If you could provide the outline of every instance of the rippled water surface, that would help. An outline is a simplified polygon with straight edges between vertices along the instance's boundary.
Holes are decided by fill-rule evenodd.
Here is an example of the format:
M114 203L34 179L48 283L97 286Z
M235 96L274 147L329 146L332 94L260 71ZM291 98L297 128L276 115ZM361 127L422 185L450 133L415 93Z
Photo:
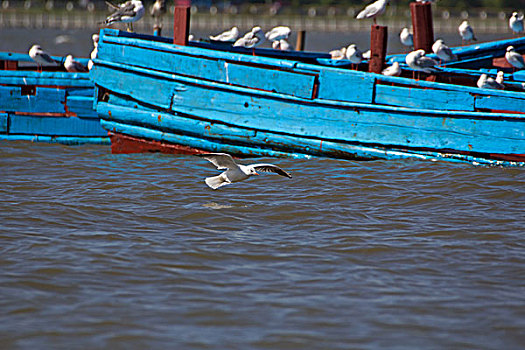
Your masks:
M291 171L293 179L268 174L214 191L205 186L203 178L218 173L208 162L198 157L154 154L113 155L103 146L70 147L22 142L1 142L0 151L0 338L2 348L111 348L274 349L428 349L519 349L525 344L525 173L523 169L477 167L440 162L392 161L357 162L322 159L301 160L265 159Z

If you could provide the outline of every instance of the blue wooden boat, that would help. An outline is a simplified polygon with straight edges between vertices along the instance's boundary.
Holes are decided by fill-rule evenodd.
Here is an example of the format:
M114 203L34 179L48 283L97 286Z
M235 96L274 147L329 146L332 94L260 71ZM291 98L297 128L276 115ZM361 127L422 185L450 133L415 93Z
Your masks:
M40 142L53 142L65 144L109 144L109 138L106 131L101 127L97 112L93 109L94 95L94 85L87 73L68 73L61 67L45 67L42 72L37 71L35 66L28 54L6 53L0 53L0 140L26 140ZM65 59L61 57L53 57L56 61L60 62ZM77 59L86 65L87 59Z
M319 156L363 160L408 158L456 161L498 165L525 165L525 92L489 90L465 86L398 77L390 77L312 63L312 54L300 53L294 55L266 57L265 51L238 48L225 50L206 44L175 45L168 39L106 29L101 32L98 55L92 72L96 88L96 106L102 124L110 133L113 152L140 152L155 151L180 153L225 152L240 156L271 156L304 157Z

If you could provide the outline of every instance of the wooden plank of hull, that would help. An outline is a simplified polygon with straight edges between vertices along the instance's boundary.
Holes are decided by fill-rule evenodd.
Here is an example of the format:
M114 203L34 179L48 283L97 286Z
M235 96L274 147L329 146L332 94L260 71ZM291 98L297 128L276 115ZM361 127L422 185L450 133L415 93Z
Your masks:
M454 150L439 150L386 147L341 141L307 138L301 136L268 132L224 124L216 121L209 121L194 119L189 116L170 114L145 108L136 109L132 107L124 107L107 103L99 103L98 110L103 119L102 123L105 128L112 132L151 139L211 151L225 151L225 145L229 145L227 151L241 154L247 145L263 149L277 150L281 152L306 154L339 158L355 159L402 158L438 159L445 158L450 159L473 160L483 163L480 156L473 158L469 152L454 155ZM518 156L515 160L525 160L524 156ZM508 159L494 155L493 159ZM250 155L255 151L251 150Z
M110 143L109 137L86 137L64 136L56 136L34 135L27 135L11 134L7 135L3 134L0 134L0 140L5 141L27 141L34 142L57 143L67 145L81 145L88 144L109 145Z
M187 154L193 150L198 154L202 152L224 152L239 156L251 157L256 156L263 156L297 158L311 158L308 154L294 152L290 149L282 151L266 147L249 147L241 145L221 142L213 142L185 135L178 135L142 127L102 120L102 124L114 135L112 141L121 145L113 150L117 153L124 149L127 153L144 152L154 152L179 153L178 150L183 150L182 154ZM345 148L333 153L329 152L323 153L323 156L345 159L370 160L377 159L403 159L410 158L435 161L442 160L457 162L467 162L475 164L517 166L524 165L525 155L521 155L514 160L490 159L483 158L468 154L460 154L426 151L422 150L415 152L408 150L370 148L357 145L340 144ZM511 159L511 155L503 155Z
M8 134L22 134L31 135L54 136L107 136L107 132L102 128L98 119L86 119L74 117L39 116L17 115L10 114L8 122Z
M26 94L23 87L15 86L0 86L0 110L7 111L33 113L65 113L65 90L61 89L41 87L33 87L35 88Z
M180 56L167 52L157 51L155 57L155 66L151 64L151 58L148 54L148 50L139 47L115 45L110 45L106 43L103 52L100 56L100 61L110 56L112 63L118 63L155 70L163 71L190 77L207 77L204 79L236 86L248 87L259 90L276 92L304 98L312 98L315 76L306 74L297 74L268 67L262 69L220 59L210 59L202 57Z
M0 112L0 134L4 134L7 133L8 127L8 115L9 114Z
M465 110L474 111L474 96L466 92L456 91L434 90L429 90L377 84L376 88L375 103L389 105L441 110Z
M525 146L525 117L515 114L494 114L470 112L446 112L431 110L375 106L329 102L322 104L271 94L265 94L243 89L235 89L209 83L206 87L202 81L194 84L184 84L176 82L177 89L169 88L170 82L127 72L112 70L105 72L118 81L116 85L106 87L116 89L118 93L143 101L154 106L162 93L166 101L161 107L170 105L173 111L205 119L217 120L228 124L321 139L333 139L390 146L443 149L453 149L459 151L489 153L521 153ZM157 92L152 96L147 87L160 83L167 85L163 92ZM130 88L132 81L147 88L137 90ZM305 124L305 116L315 116L316 120ZM173 104L167 102L171 90L173 94ZM500 123L504 119L512 122Z
M0 85L12 85L19 86L32 85L36 86L73 87L93 87L93 82L89 79L89 74L83 73L55 72L47 72L19 71L0 71Z

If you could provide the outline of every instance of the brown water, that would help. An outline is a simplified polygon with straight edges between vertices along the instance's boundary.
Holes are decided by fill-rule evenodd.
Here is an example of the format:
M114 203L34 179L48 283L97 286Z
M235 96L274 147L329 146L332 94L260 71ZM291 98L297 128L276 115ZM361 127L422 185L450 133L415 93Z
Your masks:
M397 161L356 162L325 159L304 160L266 159L293 173L293 179L268 174L214 191L205 186L203 178L218 173L206 160L192 156L172 156L157 154L113 155L103 146L71 147L23 142L0 142L0 347L34 349L76 348L273 349L521 349L525 343L525 171L519 168L491 168L441 162Z

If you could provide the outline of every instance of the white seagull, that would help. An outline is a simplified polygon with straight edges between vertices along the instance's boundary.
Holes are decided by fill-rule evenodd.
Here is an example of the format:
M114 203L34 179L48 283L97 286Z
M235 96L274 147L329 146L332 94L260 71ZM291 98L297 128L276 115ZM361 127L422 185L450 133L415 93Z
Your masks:
M422 71L426 73L431 73L435 71L434 67L439 63L431 58L425 56L425 52L422 48L411 52L406 55L406 62L408 66L414 70L418 71Z
M257 26L253 28L252 29L252 30L244 35L243 37L238 39L233 45L235 47L254 48L264 42L265 38L264 32L262 31L261 27Z
M482 74L478 80L476 85L480 88L493 89L504 89L503 78L503 72L500 70L497 74L496 80L486 74Z
M235 26L228 30L214 36L209 36L210 39L214 41L227 42L234 42L239 38L240 32L239 34L239 29Z
M56 65L57 63L53 58L38 45L33 45L29 51L29 55L37 64L39 68L44 65L48 64L52 64Z
M357 48L356 44L350 44L346 50L346 58L353 64L358 64L362 62L363 58L362 52Z
M524 60L522 55L516 52L513 46L508 46L506 52L505 57L508 63L512 65L514 68L521 69L525 68L525 65Z
M273 42L275 41L279 41L283 39L285 40L288 39L291 33L291 29L289 27L283 26L278 26L273 28L265 34L266 39Z
M293 51L293 46L285 39L281 39L281 40L272 42L272 48L277 50L286 51Z
M403 45L408 47L412 47L413 45L413 34L409 32L408 27L407 29L406 27L401 30L399 37L402 44Z
M386 76L399 76L401 73L402 72L400 67L399 62L396 61L390 66L386 68L382 71L382 74Z
M437 57L444 62L453 61L457 60L458 58L447 45L445 45L443 40L442 39L438 39L432 46L432 50Z
M345 58L346 56L346 47L344 47L340 49L335 49L329 52L330 55L332 60L340 60Z
M518 12L513 12L511 17L509 19L509 26L512 31L517 34L518 34L524 31L524 26L523 19L524 21L524 16L523 14L519 15Z
M150 15L157 18L161 16L165 13L166 13L166 7L165 0L156 0L154 4L151 6L150 11Z
M144 6L140 0L129 0L117 6L116 6L106 1L107 5L116 10L110 15L109 15L103 23L106 25L110 25L119 22L127 23L128 27L128 31L133 31L132 23L137 21L141 19L145 12Z
M293 177L287 172L275 165L262 163L258 164L245 165L237 164L229 154L223 153L210 153L208 154L200 154L199 156L208 160L220 170L227 170L219 175L212 177L207 177L205 180L206 184L214 190L222 186L230 184L234 182L242 181L253 175L259 175L256 171L272 172L289 178Z
M93 60L97 58L98 52L98 46L99 38L99 34L93 34L92 37L94 48L91 53L90 55L90 59L88 63L88 70L91 70L93 66Z
M477 41L477 39L474 34L472 27L469 24L467 20L464 20L460 25L458 28L458 31L463 40L468 42L469 41Z
M388 4L389 0L378 0L373 3L366 6L361 12L360 11L356 17L358 19L373 18L374 22L375 25L376 21L376 17L383 14L385 11L386 5Z
M72 55L68 55L64 63L64 66L68 72L88 72L88 69L83 65L79 62L74 59Z

